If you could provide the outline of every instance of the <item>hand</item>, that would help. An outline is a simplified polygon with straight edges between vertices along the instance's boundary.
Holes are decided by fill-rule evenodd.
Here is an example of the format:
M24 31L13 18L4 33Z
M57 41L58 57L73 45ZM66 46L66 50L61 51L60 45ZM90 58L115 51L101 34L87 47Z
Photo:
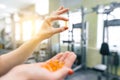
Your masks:
M14 78L10 79L9 77L9 80L17 80L15 79L20 80L18 79L23 80L63 80L68 74L69 70L71 70L71 66L72 66L76 58L76 55L72 52L67 52L63 53L60 53L54 57L49 60L45 62L32 64L26 64L15 67L14 69L9 72L11 73L8 73L9 75L14 74L14 76L12 76ZM64 62L65 63L64 67L63 67L60 69L54 72L50 72L50 71L42 67L42 65L43 65L47 62L51 60L59 60Z
M69 28L66 26L58 28L53 28L52 26L52 22L58 20L68 21L68 19L62 16L59 16L62 14L68 12L68 9L63 7L60 7L59 9L54 12L48 17L44 20L40 29L37 35L38 38L39 36L41 40L42 37L42 40L46 39L57 33L59 33L66 30L67 29Z
M65 67L71 68L73 64L76 59L76 57L75 53L67 51L65 52L63 52L59 53L55 56L49 60L45 62L49 62L51 60L56 60L61 61L65 63Z

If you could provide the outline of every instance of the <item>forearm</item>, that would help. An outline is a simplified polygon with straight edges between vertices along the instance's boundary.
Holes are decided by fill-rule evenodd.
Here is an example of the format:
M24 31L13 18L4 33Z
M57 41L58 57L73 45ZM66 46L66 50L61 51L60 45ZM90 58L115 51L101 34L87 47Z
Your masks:
M7 75L1 77L0 80L28 80L24 78L26 77L18 75L13 74L15 75L11 74L7 74Z
M17 49L7 54L2 55L0 58L1 58L0 63L1 66L0 71L0 75L2 75L9 71L9 70L15 66L20 64L24 62L33 52L34 50L37 46L42 40L43 39L39 39L35 37L33 38L22 45Z
M28 77L23 73L18 70L16 71L13 70L9 72L5 75L0 77L0 80L30 80L26 78Z
M64 17L60 16L60 14L62 14L68 11L68 9L63 7L62 7L59 9L51 15L52 16L46 18L43 22L40 29L37 34L36 37L35 37L29 41L23 44L22 46L15 50L7 54L1 56L0 59L0 75L2 75L9 71L10 69L19 64L23 63L26 59L27 58L31 55L33 51L42 40L49 38L53 35L61 32L66 30L67 29L66 26L58 28L53 28L52 26L52 22L58 20L68 21L68 19Z

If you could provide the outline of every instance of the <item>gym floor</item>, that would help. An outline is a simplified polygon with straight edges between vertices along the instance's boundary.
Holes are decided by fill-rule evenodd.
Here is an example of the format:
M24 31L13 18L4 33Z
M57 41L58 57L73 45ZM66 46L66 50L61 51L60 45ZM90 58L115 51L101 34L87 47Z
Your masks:
M101 73L91 70L87 69L89 70L80 70L76 71L73 75L67 77L65 80L98 80L98 75ZM106 79L103 75L101 80L106 80ZM108 80L109 80L109 79L108 78ZM111 79L110 78L110 80L111 80Z

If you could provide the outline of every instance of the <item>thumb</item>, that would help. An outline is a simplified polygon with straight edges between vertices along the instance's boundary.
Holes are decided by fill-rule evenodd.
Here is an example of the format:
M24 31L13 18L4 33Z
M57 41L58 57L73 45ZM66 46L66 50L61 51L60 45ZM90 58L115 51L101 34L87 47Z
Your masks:
M71 69L66 67L64 67L55 72L55 74L56 80L61 80L65 78L69 73L70 70L71 72Z
M68 27L64 26L66 27L55 28L54 33L55 35L55 33L59 33L64 31L68 29Z

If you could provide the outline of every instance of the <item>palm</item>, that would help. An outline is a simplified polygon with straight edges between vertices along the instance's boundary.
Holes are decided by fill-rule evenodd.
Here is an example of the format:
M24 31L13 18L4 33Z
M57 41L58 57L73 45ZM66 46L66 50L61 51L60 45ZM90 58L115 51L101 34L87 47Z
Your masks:
M76 58L76 55L72 52L59 53L58 55L55 56L51 59L50 60L58 60L64 62L66 67L69 67L69 68L72 67L73 64ZM48 61L49 61L49 60Z
M73 52L68 52L68 51L64 53L60 53L58 54L49 60L45 62L41 63L40 64L38 63L39 66L41 66L44 65L46 62L49 62L50 60L58 60L58 61L61 61L65 63L64 67L68 67L68 68L71 68L72 65L72 66L76 58L76 55ZM45 73L45 75L47 75L47 77L51 77L51 76L57 76L57 75L59 76L58 74L60 73L57 74L57 75L56 75L57 71L54 72L49 71L49 70L45 69L45 68L41 67L41 69L43 70L44 73ZM65 75L60 80L63 80L64 77L65 77ZM52 74L52 75L51 75ZM48 75L49 75L49 76Z
M68 72L70 69L76 58L76 55L72 52L66 52L64 53L60 53L55 56L49 60L45 62L31 64L27 64L21 65L15 68L14 70L18 71L18 69L20 73L21 71L24 75L22 76L26 76L25 75L29 77L30 80L63 80L68 73ZM41 67L45 64L47 64L45 63L50 61L51 60L56 60L63 61L65 64L65 66L64 66L60 69L54 72L52 72L48 70L43 67Z

